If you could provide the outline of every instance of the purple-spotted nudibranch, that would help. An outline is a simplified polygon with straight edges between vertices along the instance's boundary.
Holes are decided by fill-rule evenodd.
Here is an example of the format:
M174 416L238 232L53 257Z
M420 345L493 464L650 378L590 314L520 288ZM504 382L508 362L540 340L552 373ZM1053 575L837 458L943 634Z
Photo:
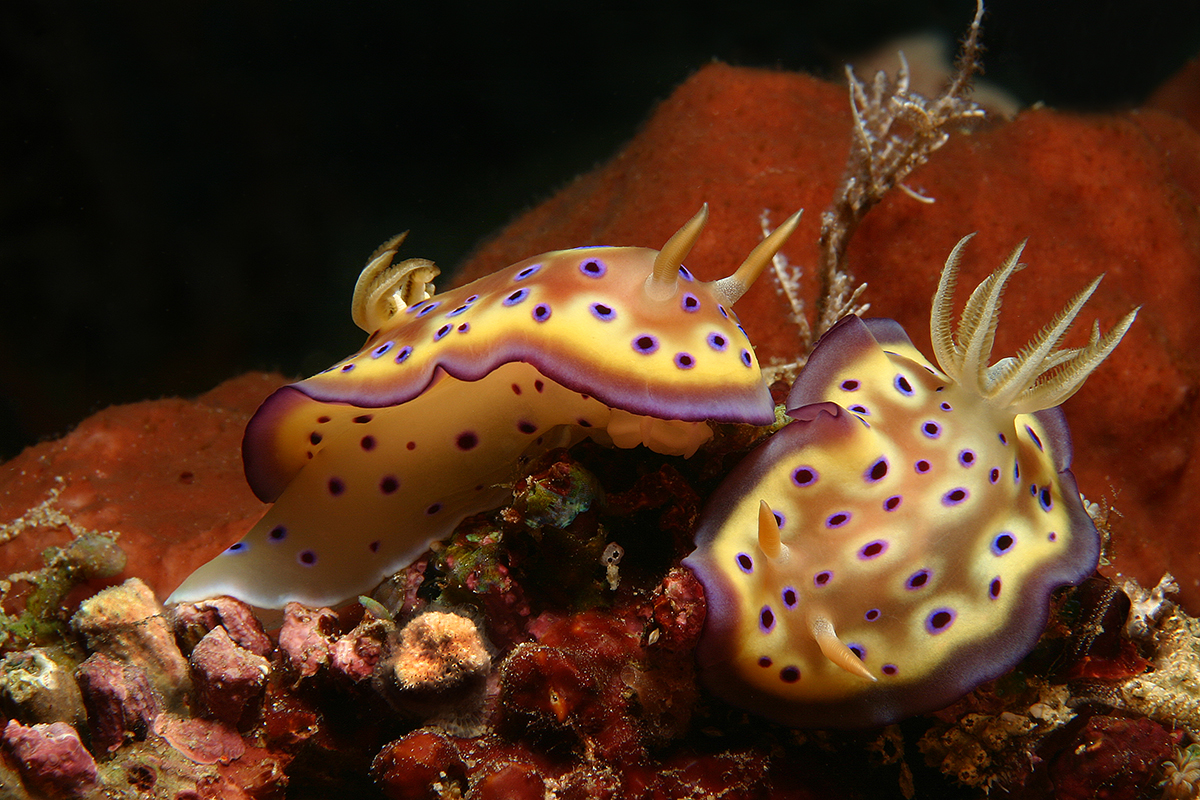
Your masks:
M1116 346L1135 318L1136 309L1102 337L1097 324L1084 348L1060 350L1057 346L1099 281L1093 282L1016 357L989 364L1003 287L1017 267L1021 247L969 297L955 334L950 322L957 263L967 236L951 252L933 302L931 333L939 369L928 363L894 320L843 319L819 342L787 400L791 422L745 459L716 491L698 526L696 551L684 560L705 586L708 612L698 656L705 685L730 702L787 725L825 727L879 725L938 708L1006 671L1031 650L1046 624L1050 591L1085 579L1096 568L1100 541L1069 472L1072 445L1059 407Z
M246 537L189 576L169 599L178 603L227 593L262 608L277 608L292 600L315 605L339 603L371 589L385 577L405 567L467 516L503 504L522 458L587 437L622 448L644 444L657 452L689 456L712 435L706 420L766 424L774 421L774 408L750 344L730 307L759 275L796 226L798 214L758 245L731 277L711 282L698 281L682 264L707 219L705 207L659 250L628 247L593 247L552 252L526 260L450 292L429 296L425 284L435 273L428 262L407 262L391 277L386 268L398 240L390 242L374 255L354 296L355 321L373 329L363 349L324 372L281 389L266 400L249 423L242 445L248 483L262 500L276 503Z

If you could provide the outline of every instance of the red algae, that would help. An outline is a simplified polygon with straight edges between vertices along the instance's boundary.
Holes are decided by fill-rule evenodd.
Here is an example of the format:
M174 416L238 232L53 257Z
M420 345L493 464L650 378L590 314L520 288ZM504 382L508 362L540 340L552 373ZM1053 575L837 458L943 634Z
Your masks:
M1146 796L1154 789L1158 780L1157 768L1172 752L1169 734L1162 726L1147 719L1126 719L1118 717L1096 716L1090 718L1071 744L1049 766L1055 797L1065 800L1096 798L1100 800Z

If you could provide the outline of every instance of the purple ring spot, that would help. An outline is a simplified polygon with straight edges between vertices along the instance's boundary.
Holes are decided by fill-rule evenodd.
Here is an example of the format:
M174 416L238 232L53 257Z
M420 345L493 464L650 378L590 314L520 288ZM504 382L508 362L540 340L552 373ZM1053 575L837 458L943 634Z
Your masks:
M1002 445L1007 446L1008 442L1006 437L1004 433L1001 432L997 434L998 438Z
M343 365L339 370L344 373L351 371L355 368L355 363L348 363Z
M866 651L865 647L859 643L851 643L846 646L857 656L860 661L865 661Z
M883 479L888 474L888 460L884 457L880 457L867 469L863 476L865 481L869 483L873 483Z
M469 331L470 327L470 323L462 323L457 327L458 332L463 333Z
M884 540L875 540L863 546L858 553L858 558L862 560L868 560L873 559L883 554L888 548L888 542Z
M452 330L453 326L449 324L446 324L438 328L433 337L433 341L438 341L443 338Z
M740 352L740 358L744 366L748 367L752 367L752 358L748 350L742 349Z
M919 474L926 474L931 470L931 466L930 462L924 459L921 459L915 462L914 467L915 471Z
M800 678L801 674L799 669L794 666L786 666L780 672L780 679L786 683L796 683Z
M686 352L678 352L674 358L674 362L678 369L693 369L695 365L695 360L693 356Z
M526 420L521 420L517 422L517 427L520 432L524 434L532 434L537 432L537 426L533 423Z
M930 570L922 568L909 576L905 583L905 588L910 591L921 588L927 584L930 578Z
M431 516L436 514L442 510L442 505L440 502L430 505L426 510L425 514Z
M943 607L933 610L927 618L926 623L926 628L927 632L934 635L942 633L952 625L956 616L956 612L953 608Z
M277 542L284 540L287 536L287 530L285 526L281 525L277 525L271 529L268 534L268 541Z
M601 278L606 274L607 268L603 261L594 258L583 261L579 266L581 273L592 278Z
M415 315L419 318L424 317L441 305L441 301L432 301L420 309Z
M722 317L727 318L729 317L729 315L725 308L722 305L718 304L718 310Z
M244 541L240 541L226 548L225 553L230 554L236 554L250 549L248 543Z
M864 405L856 404L849 407L849 410L857 414L870 416L871 413Z
M881 615L880 609L876 608L870 608L864 615L864 620L871 622L875 621L879 619Z
M1000 472L998 468L991 468L989 475L989 482L993 484L997 483L999 478Z
M586 419L582 418L577 418L577 424L582 427L587 428L593 427L592 423Z
M353 418L352 422L356 424L365 424L371 422L373 418L373 414L363 414L365 415L360 415Z
M1009 551L1015 544L1015 537L1011 532L1003 531L994 538L990 546L991 551L994 555L999 556L1003 555Z
M973 466L976 462L976 455L974 451L969 449L963 449L958 455L958 460L961 466L966 467Z
M898 392L906 396L912 396L914 391L908 379L903 374L897 374L894 379L894 386Z
M827 570L815 574L813 580L815 586L819 587L823 587L829 584L832 580L834 572Z
M970 497L968 490L962 487L957 487L943 494L942 502L945 506L952 506L960 504Z
M315 446L321 442L323 438L321 434L314 431L315 432L310 433L309 440L311 444Z
M763 656L758 659L758 665L763 668L767 668L771 666L773 662L771 658L767 656Z
M682 297L681 303L681 307L685 312L694 313L700 309L701 304L699 299L693 294L689 292L685 292Z
M883 504L883 509L888 512L893 511L901 505L903 499L901 495L893 495L886 499Z
M825 525L828 528L839 528L845 526L850 520L852 516L851 512L847 511L839 511L826 518Z
M377 443L375 437L370 435L366 435L360 441L360 446L365 451L370 451L374 449Z
M934 439L938 438L941 435L942 429L941 425L931 420L922 423L921 431L927 438Z
M741 571L748 574L753 571L753 560L747 553L739 553L735 559Z
M632 348L637 352L643 354L651 354L658 350L659 346L657 338L649 334L641 334L633 339L631 343Z
M323 424L327 423L331 421L331 416L324 415L317 418L317 424Z
M1036 483L1030 484L1030 493L1032 497L1036 497L1038 493L1038 487Z
M792 609L796 607L798 600L797 594L794 588L789 586L790 587L785 587L781 594L781 596L784 606L789 609Z
M535 306L532 313L532 316L535 321L540 323L548 320L551 316L551 308L548 304L542 303Z
M473 294L464 299L464 304L469 305L475 303L479 298L479 294Z
M394 342L388 341L374 349L371 354L372 359L376 359L382 356L391 350L394 345Z
M317 554L312 550L304 550L297 554L297 561L303 566L311 567L317 562Z
M773 630L775 623L774 613L769 606L763 606L760 612L759 626L762 633L769 633Z
M1043 486L1040 491L1039 496L1039 503L1042 509L1047 512L1051 510L1053 505L1051 494L1049 486Z
M543 264L537 263L524 268L518 272L514 277L514 281L518 281L523 280L537 273L541 268Z
M997 576L990 581L988 593L990 599L994 600L998 598L1000 594L1002 586L1001 578Z
M807 466L801 466L794 470L791 477L793 483L799 487L807 487L816 483L819 478L819 474L814 468Z
M1025 429L1039 451L1044 451L1044 447L1042 442L1034 430L1029 425L1025 425Z
M455 317L463 313L469 309L469 304L464 304L448 312L444 317L449 318Z
M840 386L841 390L848 392L857 391L860 387L860 381L853 379L848 379L841 382Z
M1018 461L1014 460L1014 465L1013 476L1014 482L1020 482L1020 467Z
M381 478L379 485L380 491L384 494L393 494L399 487L399 480L394 476L388 475Z
M1057 533L1054 531L1050 531L1047 537L1049 541L1053 542L1057 540Z
M897 674L898 668L893 664L888 663L881 666L881 670L883 674L890 676Z
M478 435L471 431L466 431L459 434L456 438L456 444L459 449L465 451L473 449L478 445L479 441Z
M509 294L502 302L502 305L509 307L519 304L529 297L530 291L528 288L523 288Z
M589 308L594 317L603 322L608 322L616 319L616 313L614 309L607 305L598 302L590 304Z
M952 407L950 403L944 401L941 402L939 407L944 411L951 411Z
M369 543L368 548L372 553L377 553L381 546L381 540L376 540Z
M406 361L411 355L413 351L412 347L406 345L399 350L394 360L394 363L400 364Z
M341 479L332 476L328 481L328 490L330 494L336 497L344 493L346 487L344 483Z
M726 350L728 345L728 341L725 336L716 332L711 332L706 338L707 343L714 351L722 352Z
M681 265L679 268L679 275L685 280L690 282L694 281L694 277L686 267Z

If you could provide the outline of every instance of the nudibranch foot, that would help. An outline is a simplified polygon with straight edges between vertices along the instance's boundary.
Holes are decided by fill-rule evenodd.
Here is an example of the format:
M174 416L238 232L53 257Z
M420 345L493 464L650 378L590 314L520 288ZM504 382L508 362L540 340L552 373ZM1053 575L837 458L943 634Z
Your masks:
M403 235L387 242L372 258L359 281L353 304L355 320L371 332L362 350L321 373L275 392L248 423L242 446L247 478L258 497L275 504L245 538L191 575L169 599L184 602L226 593L266 609L293 601L332 606L363 593L408 564L467 516L502 505L523 463L554 446L568 446L586 437L621 447L646 446L662 454L690 456L713 435L709 422L772 424L776 413L750 344L729 305L778 250L795 224L765 240L726 281L698 281L682 262L700 234L708 211L702 209L664 248L594 247L544 253L452 291L429 296L432 265L390 264Z
M1055 350L1096 285L1087 286L1017 357L989 366L1002 292L1018 265L1018 249L970 296L954 333L950 318L957 264L966 238L951 253L934 299L930 325L940 368L926 360L895 321L843 318L821 339L788 396L786 413L794 419L743 460L711 497L698 525L695 551L683 560L704 585L708 612L698 652L701 677L709 688L732 703L789 725L827 727L880 725L946 705L976 686L1008 670L1032 649L1045 625L1052 590L1085 579L1097 566L1100 539L1070 473L1071 445L1063 413L1057 407L1115 347L1134 319L1135 311L1081 348Z

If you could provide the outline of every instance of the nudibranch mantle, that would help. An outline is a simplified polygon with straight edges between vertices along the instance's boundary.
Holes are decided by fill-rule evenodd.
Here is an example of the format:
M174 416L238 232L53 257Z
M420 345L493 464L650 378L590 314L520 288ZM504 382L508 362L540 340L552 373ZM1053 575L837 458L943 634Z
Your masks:
M1095 571L1100 539L1081 502L1071 471L1071 445L1063 413L1055 405L1071 394L1120 341L1137 311L1079 350L1054 350L1096 284L1089 285L1019 357L988 366L1001 291L1017 265L1019 250L970 297L955 337L949 330L950 302L962 240L949 259L934 305L932 331L941 370L926 360L895 321L844 318L818 343L786 402L792 421L742 461L713 495L698 525L696 551L684 560L704 584L708 611L698 656L703 681L727 701L785 724L816 727L876 726L944 706L979 684L1004 673L1032 649L1047 621L1049 593L1056 587L1077 583Z
M711 434L706 420L766 424L774 420L773 406L750 344L729 306L748 288L797 225L797 214L762 242L731 277L711 282L697 281L681 263L703 227L708 209L703 209L659 250L631 247L592 247L552 252L526 260L457 289L426 298L410 276L399 275L392 295L386 270L398 238L372 256L368 289L355 292L355 320L382 323L358 353L311 378L282 388L266 400L249 423L242 443L247 480L260 499L276 503L245 538L193 573L168 599L177 602L228 594L265 609L291 602L337 604L364 592L408 564L468 516L503 503L520 461L552 447L569 445L587 436L624 448L644 444L663 454L691 455Z

